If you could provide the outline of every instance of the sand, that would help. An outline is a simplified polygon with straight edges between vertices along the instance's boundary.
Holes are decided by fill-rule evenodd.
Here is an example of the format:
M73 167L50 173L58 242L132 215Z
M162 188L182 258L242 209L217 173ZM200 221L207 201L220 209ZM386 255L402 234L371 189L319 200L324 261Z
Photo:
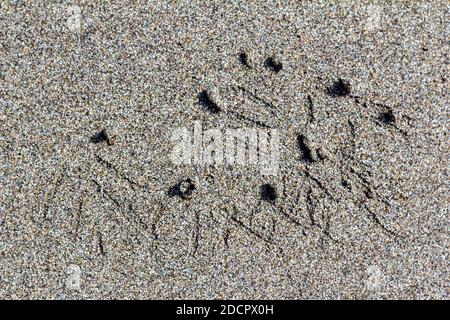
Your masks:
M0 1L0 299L212 299L448 299L449 282L448 247L448 45L449 7L447 1L416 2L385 5L380 2L338 1L141 1ZM183 126L193 133L194 123L201 123L202 131L240 129L279 133L279 153L277 174L263 175L258 164L174 164L172 133Z

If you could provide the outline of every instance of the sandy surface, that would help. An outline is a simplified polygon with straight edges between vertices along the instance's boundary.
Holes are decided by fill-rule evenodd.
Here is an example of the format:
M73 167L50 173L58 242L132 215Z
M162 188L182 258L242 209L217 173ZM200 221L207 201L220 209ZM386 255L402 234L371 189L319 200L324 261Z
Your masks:
M447 0L385 6L374 3L347 2L253 1L142 1L138 4L113 1L1 1L0 13L0 298L256 298L294 299L311 298L448 298L449 280L448 247L448 52L449 8ZM279 169L276 175L262 175L257 166L175 165L170 157L173 147L171 132L182 126L192 129L195 121L201 121L203 129L252 128L277 129L280 137ZM205 90L209 100L198 99Z

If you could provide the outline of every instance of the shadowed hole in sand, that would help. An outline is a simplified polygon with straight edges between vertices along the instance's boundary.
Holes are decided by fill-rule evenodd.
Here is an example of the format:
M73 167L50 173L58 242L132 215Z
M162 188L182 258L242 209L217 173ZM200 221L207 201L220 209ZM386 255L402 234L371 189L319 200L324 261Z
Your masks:
M312 150L308 147L307 142L307 140L305 136L301 134L300 133L297 137L297 145L301 153L301 157L303 161L307 163L314 162L314 160L312 154Z
M352 189L351 188L347 180L343 179L341 181L341 186L348 189Z
M394 115L393 114L392 110L388 110L390 111L380 113L378 117L378 121L379 120L384 123L387 124L391 125L395 123L396 120Z
M112 145L112 141L106 131L106 129L104 129L99 132L95 134L90 138L90 142L96 144L102 143L105 142L109 145Z
M328 88L327 89L327 93L332 96L339 97L346 96L350 94L351 92L351 88L349 82L345 81L340 78L338 80L333 83L333 85Z
M277 198L277 194L275 189L272 185L268 184L265 184L260 187L260 192L261 200L273 203L276 199Z
M240 52L238 58L240 63L246 67L250 68L249 62L248 61L248 57L246 53L244 52Z
M266 68L276 73L278 73L282 70L283 66L280 62L275 61L274 58L270 57L265 60L264 65Z
M194 184L190 178L188 178L181 181L177 184L171 187L168 192L168 196L171 197L178 196L182 198L183 199L188 199L196 188Z
M198 102L200 106L201 106L211 113L215 114L220 112L221 110L218 106L210 97L209 93L205 90L204 90L198 94Z

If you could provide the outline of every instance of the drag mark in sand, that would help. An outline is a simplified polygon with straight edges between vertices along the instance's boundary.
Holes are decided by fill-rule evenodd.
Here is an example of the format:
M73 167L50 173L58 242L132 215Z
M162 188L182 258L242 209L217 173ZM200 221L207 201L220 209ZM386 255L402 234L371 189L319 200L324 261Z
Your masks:
M80 228L83 211L83 208L85 199L85 195L83 192L80 200L76 216L76 220L74 233L74 237L75 241L78 236L79 230Z
M307 99L307 104L309 112L309 119L308 123L310 124L314 122L315 118L314 113L314 106L313 101L311 95L308 94Z
M126 181L135 192L136 188L137 187L143 188L144 187L140 185L132 180L121 172L110 162L98 155L97 155L95 156L98 162L99 163L103 165L108 169L113 170L114 173L120 178Z
M262 104L266 107L267 107L271 110L272 114L276 108L273 103L266 100L260 97L255 93L247 89L242 86L238 85L239 86L232 87L235 92L237 92L239 91L251 98L253 100Z
M244 224L244 223L234 216L233 215L230 219L238 226L248 233L248 234L252 235L258 239L261 240L270 246L273 246L275 244L271 241L272 240L265 237L259 233L254 230L250 227ZM283 248L279 248L280 250Z
M106 190L100 185L100 183L93 179L90 180L96 185L96 191L100 193L108 200L112 202L122 216L127 221L132 225L147 239L146 229L148 229L148 225L142 220L138 212L135 211L132 204L130 202L127 206L126 203L123 204L118 200L114 197Z

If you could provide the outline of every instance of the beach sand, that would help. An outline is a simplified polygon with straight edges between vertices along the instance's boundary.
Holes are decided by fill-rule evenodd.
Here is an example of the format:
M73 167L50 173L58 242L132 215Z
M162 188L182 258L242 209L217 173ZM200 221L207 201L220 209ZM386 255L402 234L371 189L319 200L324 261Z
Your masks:
M447 1L382 5L377 2L335 1L170 1L76 1L3 1L0 9L0 299L208 299L427 299L448 298L448 49L449 7ZM172 133L183 126L192 133L196 122L205 130L245 129L279 133L279 170L270 176L262 173L258 164L174 164Z

